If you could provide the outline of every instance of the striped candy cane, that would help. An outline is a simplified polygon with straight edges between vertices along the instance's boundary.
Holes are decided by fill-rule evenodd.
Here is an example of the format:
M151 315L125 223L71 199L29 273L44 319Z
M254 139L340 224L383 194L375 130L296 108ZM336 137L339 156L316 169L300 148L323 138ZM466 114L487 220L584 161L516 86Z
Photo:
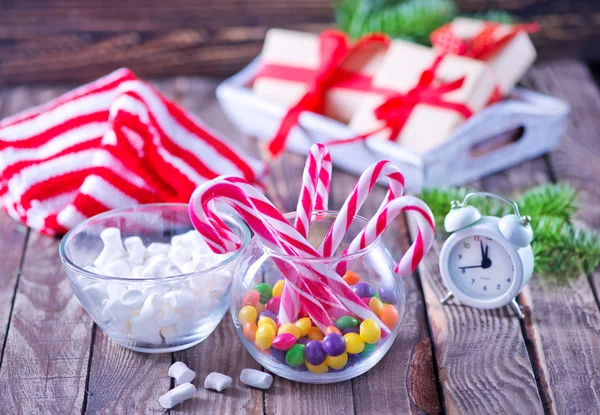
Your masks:
M226 201L243 217L256 234L270 246L274 247L286 254L306 258L321 258L318 252L295 230L278 210L254 187L245 180L235 177L221 176L202 185L194 192L190 201L190 216L193 224L210 246L221 247L227 244L220 240L221 235L231 234L230 229L226 232L216 229L228 227L211 209L211 202L217 199ZM331 321L318 300L323 285L329 288L336 295L338 300L353 314L363 320L371 319L377 322L386 334L390 331L369 308L350 288L338 274L324 263L312 262L297 265L299 272L285 275L292 288L301 296L302 304L317 326L323 331Z
M381 206L382 206L390 200L403 194L404 190L404 177L397 167L387 160L382 160L371 165L359 178L352 191L349 195L325 237L319 248L319 252L325 257L330 257L334 254L361 207L380 177L388 177L388 192Z
M363 230L354 239L342 255L351 255L366 247L376 241L383 233L392 221L401 213L408 212L409 216L416 219L418 227L418 231L416 239L408 250L399 261L395 268L395 272L402 276L408 276L414 271L424 256L432 246L435 234L435 230L434 219L431 211L427 205L419 199L412 196L401 196L389 201L383 206L379 210L369 221ZM339 263L337 269L338 272L344 272L346 263Z

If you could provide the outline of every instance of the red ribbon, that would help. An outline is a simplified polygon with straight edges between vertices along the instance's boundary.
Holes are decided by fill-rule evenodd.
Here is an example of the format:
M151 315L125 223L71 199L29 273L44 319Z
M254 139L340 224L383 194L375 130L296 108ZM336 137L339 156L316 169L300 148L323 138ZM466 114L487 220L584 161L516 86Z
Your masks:
M329 30L322 33L319 37L320 66L316 70L310 71L304 69L273 65L264 65L257 76L262 76L290 80L307 80L308 90L302 98L293 106L287 112L283 118L277 132L268 145L268 150L272 156L277 156L284 150L287 138L292 128L297 125L300 114L304 111L312 111L320 114L324 114L325 95L327 91L333 87L344 87L373 92L391 92L370 88L370 77L350 72L340 68L345 59L353 53L374 45L387 48L390 41L386 35L371 34L359 39L352 45L346 35L338 31Z
M423 71L416 86L406 93L391 96L382 104L373 111L378 120L383 122L383 126L363 134L347 139L331 140L328 145L345 144L366 139L369 136L387 129L391 129L388 140L393 141L398 137L416 106L421 104L425 104L458 112L465 118L469 118L474 113L466 104L444 100L444 94L461 88L465 80L464 76L454 81L448 82L436 82L435 74L444 56L439 54L434 61L431 67Z

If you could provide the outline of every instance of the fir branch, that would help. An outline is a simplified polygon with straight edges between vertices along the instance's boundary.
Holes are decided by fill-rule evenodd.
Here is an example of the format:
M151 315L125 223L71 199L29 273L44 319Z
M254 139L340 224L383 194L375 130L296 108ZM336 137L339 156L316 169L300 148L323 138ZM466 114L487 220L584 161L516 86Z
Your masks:
M521 214L529 215L533 218L552 217L558 218L566 222L570 222L577 208L576 205L577 195L573 187L567 184L547 184L534 187L524 192L519 199L518 203Z

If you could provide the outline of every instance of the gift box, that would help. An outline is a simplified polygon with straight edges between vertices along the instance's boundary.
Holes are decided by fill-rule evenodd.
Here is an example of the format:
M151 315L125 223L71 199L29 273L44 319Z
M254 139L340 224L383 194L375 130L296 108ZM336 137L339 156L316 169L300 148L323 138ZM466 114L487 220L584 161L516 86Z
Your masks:
M384 57L388 43L387 38L378 35L366 37L352 44L340 32L326 31L322 35L279 29L271 29L267 33L261 57L261 64L253 82L253 89L257 95L279 103L289 108L295 105L314 87L316 82L324 82L329 84L324 97L323 108L314 111L345 123L349 122L359 107L363 98L381 95L381 91L372 90L370 83L371 78Z
M505 25L487 21L461 17L455 19L450 23L438 29L431 34L431 41L434 48L443 53L450 53L469 57L486 62L495 73L498 84L500 95L504 96L515 86L535 60L536 56L536 51L527 33L537 31L538 27L536 24L519 25Z
M360 108L350 122L350 127L360 134L371 134L374 138L397 142L417 154L423 154L437 147L449 138L451 133L471 115L485 107L495 90L496 80L493 72L485 63L465 57L454 55L442 55L434 49L403 41L394 41L372 80L374 87L395 91L396 95L389 97L365 97Z

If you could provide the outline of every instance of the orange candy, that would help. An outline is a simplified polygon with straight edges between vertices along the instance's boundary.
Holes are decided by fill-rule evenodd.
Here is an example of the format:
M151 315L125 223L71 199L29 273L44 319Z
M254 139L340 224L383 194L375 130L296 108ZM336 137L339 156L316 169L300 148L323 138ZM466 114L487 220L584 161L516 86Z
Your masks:
M341 330L334 326L328 326L326 330L325 335L328 335L332 333L336 333L340 335L342 335L342 334Z
M256 333L257 329L257 325L251 322L248 322L244 324L243 328L243 332L245 336L249 341L254 342L255 340Z
M323 340L324 336L322 333L317 327L313 326L314 327L310 327L308 331L307 336L310 340Z
M369 301L369 307L374 314L379 317L384 306L381 300L376 297L371 297Z
M258 314L260 314L265 308L265 304L260 303L255 307Z
M242 305L245 306L249 305L255 307L259 303L260 299L260 294L257 290L253 289L244 293L242 297Z
M360 281L360 275L355 272L351 271L347 271L343 277L344 281L349 285L354 285Z
M379 317L384 324L390 329L393 329L398 322L399 318L398 311L394 305L389 304L384 306L381 310Z

